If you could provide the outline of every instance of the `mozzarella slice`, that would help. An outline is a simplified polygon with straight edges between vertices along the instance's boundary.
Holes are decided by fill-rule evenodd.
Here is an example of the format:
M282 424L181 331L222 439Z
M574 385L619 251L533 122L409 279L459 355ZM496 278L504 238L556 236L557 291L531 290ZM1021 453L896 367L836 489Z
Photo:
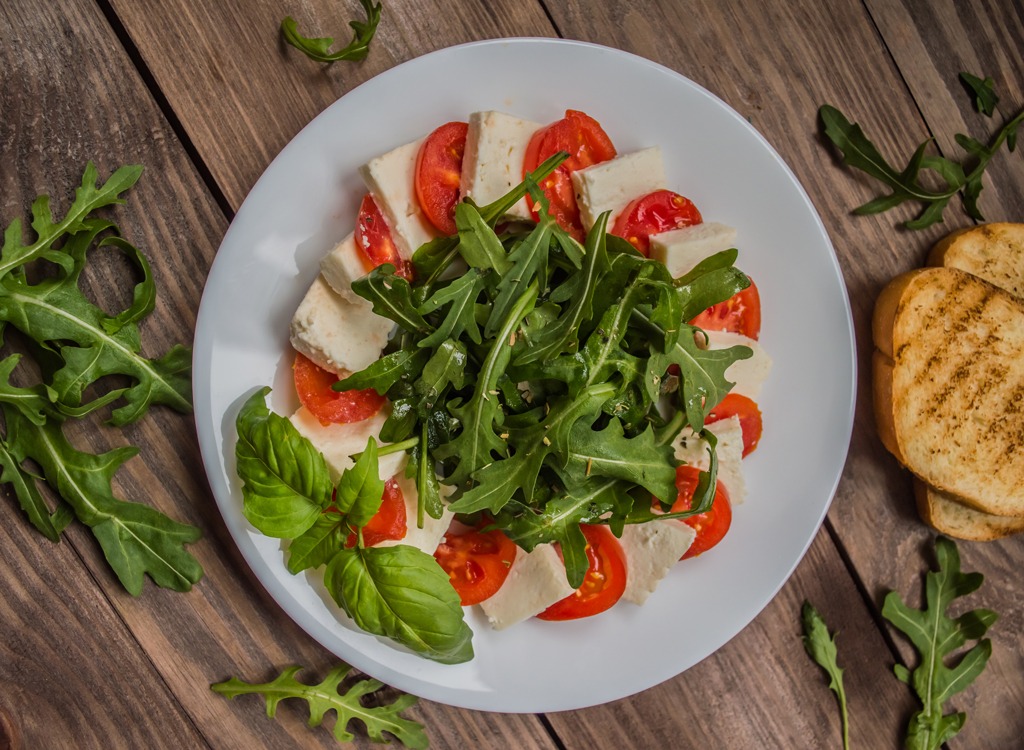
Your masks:
M415 192L415 164L420 147L425 139L420 139L375 158L359 169L368 190L373 196L385 218L399 252L404 259L410 259L419 246L437 237L437 231L422 213Z
M381 547L401 544L413 546L429 555L433 555L455 515L444 508L440 519L435 519L427 514L424 515L424 523L422 528L417 526L418 494L415 479L402 475L396 478L403 495L405 504L407 532L402 540L385 540L376 545ZM453 490L442 483L441 488L442 500Z
M583 225L588 231L602 212L611 211L608 227L613 227L619 213L632 201L656 190L665 189L667 185L660 148L653 147L619 156L611 160L590 166L572 173L572 179Z
M322 259L320 264L321 274L331 289L347 301L363 307L373 307L369 301L355 293L352 289L352 282L366 275L369 270L357 246L354 234L350 234Z
M500 630L535 616L556 602L573 593L574 589L568 584L564 566L551 544L541 544L529 553L517 548L514 562L507 578L499 590L480 605L493 627Z
M352 423L323 425L306 407L301 407L289 418L292 424L302 436L309 440L315 448L323 454L333 481L337 482L343 472L355 464L351 456L365 450L370 437L378 438L381 428L389 415L385 409L367 419ZM404 470L409 455L405 451L379 456L379 476L386 481Z
M290 340L293 347L321 367L335 373L359 371L376 361L388 340L394 325L391 321L374 313L371 307L352 303L334 291L322 276L317 276L292 319L290 330Z
M474 112L468 118L468 131L461 176L460 193L462 197L469 197L478 205L486 205L503 196L522 181L526 150L534 133L541 128L540 124L495 111ZM528 220L532 218L526 199L524 197L507 212L506 216Z
M673 277L680 277L692 270L699 262L712 255L735 246L736 230L724 224L713 222L707 222L650 236L650 257L663 262Z
M727 491L730 501L734 505L742 503L746 495L745 479L742 470L743 437L739 417L733 416L707 425L707 429L715 435L718 441L716 449L718 460L718 479ZM705 471L709 468L708 443L687 427L680 433L673 445L677 459Z
M627 582L622 598L639 605L643 604L659 583L692 544L696 534L691 527L678 520L668 520L626 525L619 541L625 555L627 570Z
M725 377L735 384L731 391L756 400L771 369L772 362L769 356L756 340L737 333L717 331L706 331L709 349L724 349L739 345L749 347L753 353L750 358L734 362L725 372Z

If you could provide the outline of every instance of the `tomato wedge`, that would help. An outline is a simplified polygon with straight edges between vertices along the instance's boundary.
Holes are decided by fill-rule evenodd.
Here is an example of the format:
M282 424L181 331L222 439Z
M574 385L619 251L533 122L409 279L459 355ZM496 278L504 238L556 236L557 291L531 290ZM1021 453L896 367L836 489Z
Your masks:
M754 339L758 338L761 325L761 308L758 289L751 278L751 285L722 302L708 308L689 322L701 329L739 333Z
M722 484L718 481L711 508L704 513L684 519L684 523L692 527L696 532L696 537L681 559L692 558L705 552L719 543L729 530L732 518L730 502L726 491ZM692 506L693 497L697 487L700 472L696 467L684 465L677 468L676 484L678 492L677 498L671 509L674 512L689 510Z
M320 367L297 351L293 369L294 381L297 394L301 403L325 426L332 423L348 423L361 421L370 417L377 413L385 403L386 398L377 394L375 390L371 389L336 392L331 388L338 380L338 376Z
M378 511L362 529L364 546L373 546L383 541L404 539L407 533L407 516L404 495L396 479L393 477L385 482L381 505ZM354 547L357 541L357 535L353 533L348 536L346 543L346 547Z
M467 122L450 122L439 127L426 137L417 154L414 184L418 202L426 218L444 235L453 235L457 232L454 217L455 206L458 200L462 165L468 130Z
M364 264L368 270L387 263L394 265L397 274L411 281L413 273L411 263L401 257L388 226L378 205L371 194L366 194L362 200L357 219L355 236L357 246L362 253Z
M650 236L655 234L702 223L702 217L695 205L686 197L668 190L658 190L634 200L622 211L610 233L626 239L645 256L649 255Z
M719 404L712 409L705 420L705 425L734 416L739 417L743 440L743 449L742 454L744 458L755 450L761 437L763 428L761 413L757 405L752 399L737 393L729 393Z
M549 212L563 228L579 241L583 241L584 233L571 179L571 172L615 158L616 151L610 139L598 122L583 112L567 109L565 117L537 131L533 136L527 148L524 161L524 176L547 158L560 151L568 152L569 156L554 172L542 181L540 186L549 202ZM532 207L534 218L539 216Z
M450 582L459 595L463 606L469 606L486 600L498 591L507 577L517 552L517 546L501 530L480 531L475 528L460 532L448 532L434 554L435 559L448 574Z
M625 588L627 575L625 557L620 544L608 528L602 525L584 525L580 527L587 541L586 551L590 565L581 587L565 598L553 604L537 616L542 620L556 621L576 619L592 616L609 609L621 598Z

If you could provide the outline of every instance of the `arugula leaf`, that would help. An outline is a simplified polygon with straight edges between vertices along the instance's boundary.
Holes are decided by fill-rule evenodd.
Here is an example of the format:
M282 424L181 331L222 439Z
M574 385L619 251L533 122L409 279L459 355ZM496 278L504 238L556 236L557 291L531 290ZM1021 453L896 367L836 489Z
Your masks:
M111 481L119 466L138 452L129 446L98 455L79 452L66 440L59 422L49 421L42 425L33 424L16 409L2 405L7 427L7 444L15 462L19 465L27 458L34 460L42 469L46 480L73 510L77 519L90 528L100 545L108 562L127 591L135 596L141 593L144 575L148 575L158 586L187 592L202 576L202 567L183 547L201 537L198 528L176 522L149 506L117 500L112 493Z
M395 546L343 549L327 565L324 582L335 601L363 631L390 638L431 659L448 664L465 662L472 658L471 631L465 622L459 597L448 581L448 575L431 556L411 546L400 544Z
M333 37L309 38L304 36L298 31L296 22L290 15L283 19L280 27L283 38L287 43L301 51L315 61L331 63L342 60L361 61L367 57L370 43L375 34L380 21L382 7L380 3L373 4L372 0L359 0L368 18L365 22L355 20L348 22L354 33L353 39L349 44L335 52L329 52L335 41Z
M324 458L307 440L300 435L290 421L269 411L265 399L271 388L264 388L257 391L245 402L236 419L238 438L236 445L237 472L243 483L243 514L250 523L267 536L279 538L296 538L314 525L322 510L330 505L333 488Z
M511 263L501 242L481 216L476 207L472 203L460 202L455 206L455 221L459 238L458 251L472 269L494 269L499 275L503 275L511 268Z
M484 287L483 276L477 269L470 269L462 276L456 279L449 285L437 291L419 308L418 312L426 315L444 306L449 306L448 312L444 319L433 333L417 342L419 347L429 348L436 347L442 342L448 339L457 339L465 332L473 343L478 344L482 342L478 324L475 317L475 303Z
M407 331L427 334L431 332L432 328L417 310L413 301L411 287L406 279L396 274L395 267L389 263L374 268L369 274L354 281L352 287L355 293L371 302L375 313L392 320Z
M809 602L805 601L802 608L802 620L804 633L803 640L806 651L811 657L830 677L829 688L836 694L841 713L844 750L849 750L849 725L847 703L843 682L843 669L837 665L837 652L834 636L829 633L828 628L818 612Z
M12 454L9 447L5 441L0 441L0 484L10 484L20 504L33 526L51 541L58 543L63 526L58 522L56 514L51 514L36 484L37 478L24 469ZM64 516L64 523L71 520L70 517Z
M672 446L656 444L653 428L649 427L634 438L625 438L621 422L612 419L603 430L596 430L581 421L574 425L568 443L569 447L568 460L565 466L565 475L571 476L582 483L587 476L600 476L621 479L645 488L654 496L667 502L673 500L677 493L675 484L676 463Z
M409 380L421 373L430 355L428 351L423 350L401 349L382 357L363 370L352 374L331 386L334 391L360 390L372 388L380 395L385 395L398 381Z
M902 665L894 666L896 677L913 687L923 707L912 716L907 730L906 745L912 750L934 750L961 731L966 719L964 712L943 714L943 706L953 695L966 689L982 672L991 654L991 641L982 637L997 618L996 612L986 609L971 610L953 619L945 613L955 600L976 591L982 585L983 577L980 573L961 573L959 553L954 542L941 536L934 541L939 570L927 572L925 578L925 608L921 611L909 608L895 591L888 592L883 604L882 615L912 642L921 657L921 663L911 671ZM971 639L978 643L957 657L955 666L948 666L948 659Z
M966 72L960 72L959 77L975 98L975 106L978 112L992 118L998 103L999 99L994 90L994 80L990 77L982 78Z
M333 733L338 742L353 742L356 737L346 729L352 720L362 722L370 739L379 743L388 743L385 732L399 740L404 746L413 750L424 750L430 745L422 725L402 716L402 712L416 703L418 699L413 695L403 694L389 704L375 700L372 705L364 705L363 698L381 689L384 683L368 678L361 678L345 691L341 692L342 683L349 674L352 667L340 662L318 685L308 685L297 680L294 676L303 668L292 665L270 682L259 684L250 684L234 678L210 686L211 690L229 699L246 694L263 694L268 718L274 718L278 704L284 699L295 698L307 701L310 715L308 722L310 727L320 727L327 712L334 710L336 717Z

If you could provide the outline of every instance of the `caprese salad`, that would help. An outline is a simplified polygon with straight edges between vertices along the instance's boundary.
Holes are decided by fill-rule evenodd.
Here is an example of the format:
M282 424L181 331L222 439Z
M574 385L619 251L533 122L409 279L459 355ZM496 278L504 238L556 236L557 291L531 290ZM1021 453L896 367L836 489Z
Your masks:
M692 200L670 189L658 146L620 155L598 121L572 109L547 125L492 111L474 113L370 161L361 170L367 188L352 233L328 254L291 323L295 387L302 406L287 419L268 411L264 390L248 400L238 419L238 463L246 518L266 535L289 540L286 553L292 573L324 567L324 585L359 627L443 662L463 662L473 655L461 608L479 605L495 629L533 618L565 620L594 616L623 600L641 605L677 561L707 552L727 534L734 506L746 496L740 460L756 448L763 427L756 400L771 362L759 344L760 304L755 284L735 267L735 229L705 220Z

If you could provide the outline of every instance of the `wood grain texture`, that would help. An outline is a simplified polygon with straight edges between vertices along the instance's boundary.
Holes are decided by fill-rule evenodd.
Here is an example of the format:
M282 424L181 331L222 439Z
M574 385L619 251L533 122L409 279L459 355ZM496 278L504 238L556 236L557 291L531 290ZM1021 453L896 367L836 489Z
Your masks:
M539 5L512 1L447 3L436 0L398 0L384 3L383 17L366 62L325 65L314 62L281 41L278 26L286 15L295 17L300 31L309 36L332 36L347 43L351 33L347 24L350 19L361 19L363 12L355 0L233 1L176 2L111 0L117 13L230 204L236 208L273 157L306 123L348 90L395 65L433 50L475 40L512 35L551 36L551 27ZM440 87L458 82L439 82Z

